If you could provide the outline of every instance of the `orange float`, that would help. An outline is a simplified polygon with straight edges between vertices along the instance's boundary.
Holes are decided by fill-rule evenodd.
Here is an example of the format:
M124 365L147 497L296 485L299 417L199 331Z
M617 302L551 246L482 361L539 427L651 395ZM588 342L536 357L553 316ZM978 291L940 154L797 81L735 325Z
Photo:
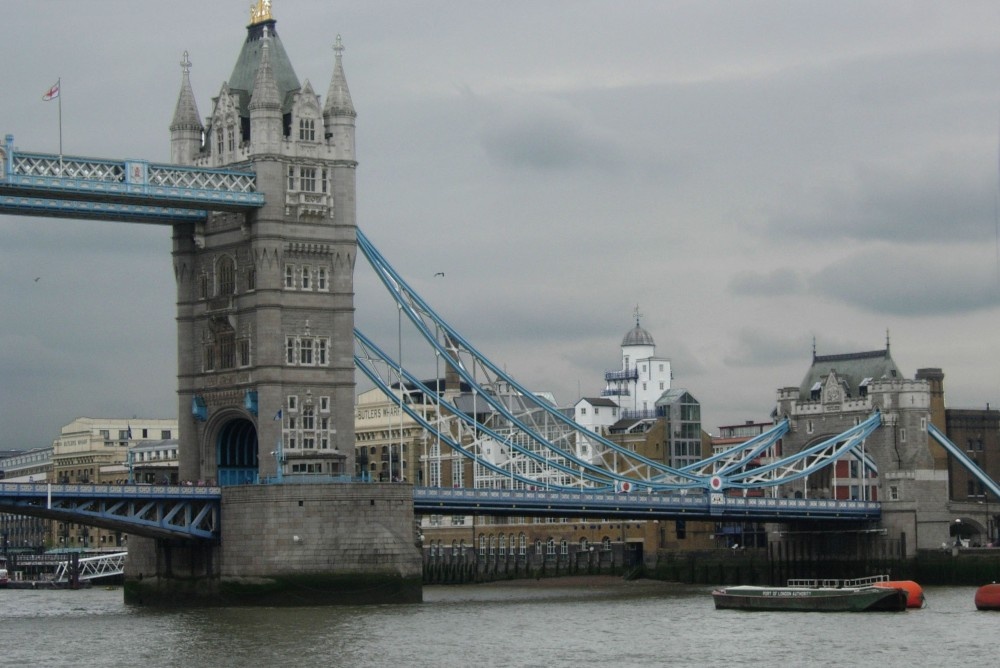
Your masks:
M975 596L975 605L978 610L1000 610L1000 584L994 583L981 586L977 590Z
M874 583L874 586L888 588L903 589L907 594L907 608L922 608L925 604L925 599L922 587L917 583L911 580L905 581L883 581Z

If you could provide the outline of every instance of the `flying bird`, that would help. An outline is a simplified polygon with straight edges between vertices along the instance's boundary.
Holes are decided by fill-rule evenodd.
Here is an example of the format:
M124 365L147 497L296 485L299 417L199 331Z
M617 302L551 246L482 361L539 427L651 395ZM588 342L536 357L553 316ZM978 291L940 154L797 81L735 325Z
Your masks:
M34 282L38 282L39 281L41 277L36 277L34 280Z
M446 276L444 272L438 272L434 274L434 277L438 277L438 276L442 277Z

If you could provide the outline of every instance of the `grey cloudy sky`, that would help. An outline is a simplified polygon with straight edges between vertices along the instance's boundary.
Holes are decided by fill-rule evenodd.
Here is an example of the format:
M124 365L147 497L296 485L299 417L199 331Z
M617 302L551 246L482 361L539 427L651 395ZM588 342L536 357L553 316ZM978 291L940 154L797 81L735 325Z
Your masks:
M997 213L1000 107L1000 4L984 2L717 2L574 0L312 2L273 0L277 29L299 77L325 95L338 32L344 38L344 67L357 111L359 225L392 263L468 340L531 388L552 391L563 405L600 392L604 371L620 365L620 343L638 303L659 355L672 358L676 386L687 388L702 402L705 428L768 417L778 387L799 384L808 367L814 337L820 354L880 349L889 330L894 358L909 377L920 367L942 367L949 407L1000 406L1000 272ZM44 447L75 417L175 416L175 300L169 228L0 215L0 448ZM6 55L0 125L22 151L58 151L57 104L41 102L41 94L61 76L64 152L78 155L168 160L169 126L181 80L180 55L190 51L193 85L203 117L235 64L246 30L249 0L51 1L4 3ZM391 342L397 320L361 262L357 269L358 327Z

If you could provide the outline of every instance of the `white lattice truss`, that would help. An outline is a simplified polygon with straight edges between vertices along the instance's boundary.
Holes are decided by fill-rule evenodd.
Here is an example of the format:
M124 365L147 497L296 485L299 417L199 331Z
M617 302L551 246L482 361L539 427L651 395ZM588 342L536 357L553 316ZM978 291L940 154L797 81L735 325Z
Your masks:
M14 153L13 176L71 179L90 182L126 183L126 162L48 155ZM248 172L240 172L228 170L211 170L147 163L141 163L146 165L145 177L148 185L182 189L191 189L238 193L252 193L256 191L255 174Z
M80 581L90 580L122 574L127 552L121 552L78 559L79 577ZM71 561L59 562L55 575L55 582L67 582L70 577Z

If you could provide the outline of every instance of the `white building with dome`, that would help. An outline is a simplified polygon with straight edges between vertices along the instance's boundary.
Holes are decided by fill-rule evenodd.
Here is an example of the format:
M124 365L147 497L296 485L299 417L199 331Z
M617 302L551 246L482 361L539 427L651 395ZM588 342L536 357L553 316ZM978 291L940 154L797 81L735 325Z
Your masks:
M602 396L612 401L621 408L622 417L654 417L656 402L671 386L672 373L670 359L655 356L655 343L649 332L642 327L637 313L635 326L625 334L621 344L622 364L619 370L605 372L605 388L602 392Z

